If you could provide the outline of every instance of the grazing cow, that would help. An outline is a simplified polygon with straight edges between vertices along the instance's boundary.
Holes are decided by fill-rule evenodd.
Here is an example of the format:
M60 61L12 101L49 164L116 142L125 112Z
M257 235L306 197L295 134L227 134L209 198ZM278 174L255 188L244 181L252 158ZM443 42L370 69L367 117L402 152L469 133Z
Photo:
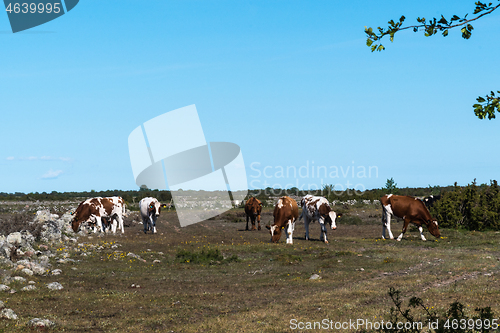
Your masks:
M304 217L305 236L305 240L309 240L309 223L318 220L321 226L321 233L320 240L328 244L327 235L327 229L325 225L327 223L331 223L331 229L334 230L336 229L336 218L342 216L342 214L336 214L330 207L327 199L323 197L314 196L310 195L306 195L301 201L302 212L299 218L300 221Z
M423 230L422 225L425 224L431 234L437 238L440 237L440 233L437 220L433 219L422 201L416 198L408 196L402 196L389 194L384 196L380 199L383 211L382 215L383 229L382 238L385 239L385 231L388 230L390 239L394 238L390 228L390 224L391 214L401 218L404 220L404 225L401 233L397 239L399 241L401 240L408 227L409 223L415 224L418 228L420 232L421 238L424 242L426 240L423 234Z
M256 219L258 223L258 230L261 230L260 221L261 217L262 205L261 201L253 197L252 197L247 200L245 204L246 222L247 222L246 226L246 230L249 230L248 224L250 218L251 221L252 227L251 231L252 230L256 230L255 223Z
M286 233L287 237L286 244L293 244L293 234L295 223L295 221L298 217L298 206L295 200L287 196L282 196L278 201L275 207L273 215L274 217L274 224L271 226L265 226L270 230L271 236L271 241L276 243L280 240L281 234L281 230L286 227Z
M164 204L162 204L155 198L147 197L140 200L139 205L140 212L142 219L144 227L144 233L147 233L147 231L152 230L153 233L156 233L156 221L160 214L161 208L165 208L168 207Z
M123 220L125 206L123 198L119 197L109 197L105 198L99 197L84 200L78 207L71 222L74 232L77 232L83 222L88 222L94 225L94 233L98 230L106 232L104 228L103 230L102 217L106 218L107 222L111 224L111 229L113 233L116 233L117 223L123 234L124 233Z
M429 197L425 197L423 200L424 203L427 208L429 209L433 206L435 202L441 199L441 195L435 195L437 196L431 195Z

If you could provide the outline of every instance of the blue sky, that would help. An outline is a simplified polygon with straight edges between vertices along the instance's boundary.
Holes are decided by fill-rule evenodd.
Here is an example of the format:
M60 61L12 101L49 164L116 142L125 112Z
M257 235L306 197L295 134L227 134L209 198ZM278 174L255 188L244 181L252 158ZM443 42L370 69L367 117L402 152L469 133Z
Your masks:
M476 178L480 183L499 178L500 156L497 151L500 120L480 121L473 114L472 106L476 97L498 89L499 70L495 63L500 46L493 42L500 28L499 11L475 22L472 38L466 42L454 29L447 38L437 36L430 38L409 31L396 34L395 43L385 42L386 52L371 53L365 43L364 26L385 26L387 21L405 15L412 25L418 16L461 15L473 11L474 1L404 1L360 1L355 4L337 1L192 1L86 0L58 19L26 31L12 34L6 12L0 15L0 81L2 120L0 160L0 192L34 192L136 189L128 152L127 139L132 130L146 121L168 111L195 104L203 127L206 140L233 142L241 147L250 187L281 186L285 187L314 188L326 184L370 189L384 186L386 179L393 177L400 187L459 184L464 185Z

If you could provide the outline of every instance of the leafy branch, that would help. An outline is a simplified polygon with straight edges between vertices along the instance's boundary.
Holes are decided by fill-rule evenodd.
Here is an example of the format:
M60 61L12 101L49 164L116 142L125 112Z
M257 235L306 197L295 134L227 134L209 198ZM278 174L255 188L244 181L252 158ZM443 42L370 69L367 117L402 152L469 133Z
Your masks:
M500 113L500 102L499 100L500 96L496 96L492 90L490 94L483 97L478 97L477 99L478 103L473 105L475 114L479 119L485 119L486 117L490 120L495 118L495 110ZM500 95L500 90L496 92Z
M440 19L434 18L428 21L424 18L417 18L418 25L404 26L405 16L401 16L398 22L391 20L388 22L389 26L385 29L380 27L376 28L377 32L371 27L365 27L365 32L367 35L367 46L370 47L372 52L385 50L385 47L381 44L377 44L382 38L388 35L390 37L390 41L393 42L395 34L400 31L409 29L413 29L414 33L423 30L426 37L434 35L441 31L443 36L448 36L449 30L458 27L462 27L461 31L463 39L469 39L472 33L473 27L470 23L486 15L491 13L495 10L500 7L500 4L494 6L490 3L486 4L478 1L472 15L478 15L468 20L469 13L462 18L454 14L448 21L442 14Z
M390 20L386 29L379 27L375 30L370 27L365 27L365 32L367 36L366 46L370 47L372 52L385 50L385 47L379 41L387 35L393 43L395 34L400 31L410 29L416 32L423 30L426 37L435 35L440 31L444 37L448 36L450 29L461 27L461 31L463 39L469 39L474 28L471 23L486 15L491 13L500 7L500 3L494 6L492 3L485 4L477 0L473 13L474 17L468 19L469 13L462 17L454 15L448 20L442 15L440 19L434 18L428 21L424 18L417 17L418 25L404 26L405 16L401 16L399 21ZM486 119L486 116L490 120L495 118L495 111L500 113L500 105L499 98L492 90L491 94L476 99L478 103L473 105L475 114L479 119ZM500 95L500 90L496 92Z

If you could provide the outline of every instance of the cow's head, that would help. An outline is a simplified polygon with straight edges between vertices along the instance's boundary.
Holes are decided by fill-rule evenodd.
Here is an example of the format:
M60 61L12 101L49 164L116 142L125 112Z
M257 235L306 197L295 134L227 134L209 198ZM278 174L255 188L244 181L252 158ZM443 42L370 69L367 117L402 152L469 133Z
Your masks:
M250 215L255 216L257 216L261 214L262 208L262 202L259 200L255 198L253 198L253 199L248 206L250 213Z
M148 215L151 215L157 217L160 215L161 209L163 205L159 202L156 200L152 201L151 201L148 207Z
M343 215L341 214L337 214L333 211L330 211L326 219L326 223L327 222L331 224L331 229L334 230L337 228L336 223L336 218L339 218Z
M78 214L76 213L72 214L74 215L72 220L70 222L72 226L72 228L75 233L79 231L79 228L82 221L81 222L78 218Z
M318 213L324 218L324 222L326 223L330 223L332 231L333 230L337 229L336 224L336 218L341 216L341 214L337 215L333 210L332 211L329 205L325 203L324 203L320 205L318 209Z
M273 225L271 226L267 225L266 228L270 230L271 238L271 242L276 243L278 243L281 237L281 234L282 228L277 225Z
M438 239L441 235L438 227L438 223L437 220L428 220L426 224L427 224L428 231L434 236Z

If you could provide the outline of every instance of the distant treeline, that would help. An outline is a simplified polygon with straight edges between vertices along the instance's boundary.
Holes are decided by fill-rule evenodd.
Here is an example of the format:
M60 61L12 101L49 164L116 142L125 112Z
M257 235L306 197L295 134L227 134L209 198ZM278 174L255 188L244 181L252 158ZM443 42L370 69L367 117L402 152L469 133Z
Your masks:
M424 188L398 188L393 190L389 190L385 188L361 191L353 189L349 189L344 191L335 191L332 185L326 185L320 190L299 190L298 188L284 189L277 189L269 188L258 190L249 190L249 196L254 196L261 200L267 200L270 196L277 197L285 195L304 196L308 194L316 195L326 197L329 201L340 200L338 201L358 200L378 200L384 195L389 193L401 195L408 195L418 197L424 197L432 195L438 195L445 192L454 190L454 186L441 187L439 186L431 186Z
M61 192L53 191L49 193L45 192L40 192L23 193L19 192L11 193L0 192L0 201L55 201L76 200L93 197L98 197L121 196L128 203L136 203L145 197L155 197L162 202L169 202L172 198L170 191L140 189L138 190L117 190L72 192ZM333 191L333 186L327 185L321 190L301 190L297 188L285 189L276 189L270 188L254 190L249 190L248 197L253 196L263 200L268 200L272 197L278 197L286 195L303 196L309 194L325 196L331 201L337 200L344 201L355 199L358 200L373 200L378 199L385 194L390 192L386 189L374 189L361 192L353 189L349 189L345 191ZM425 188L401 188L391 192L395 194L418 196L422 197L432 194L436 195L446 191L454 190L454 186L444 187L429 187ZM191 191L183 191L187 194Z
M168 202L172 199L170 191L150 190L141 189L139 190L117 190L95 191L94 190L81 192L61 192L53 191L49 193L44 192L40 193L36 192L27 193L27 194L19 192L9 193L0 192L0 201L6 201L64 201L68 200L75 201L93 197L101 197L120 196L128 203L138 203L142 198L151 196L156 198L162 202Z

